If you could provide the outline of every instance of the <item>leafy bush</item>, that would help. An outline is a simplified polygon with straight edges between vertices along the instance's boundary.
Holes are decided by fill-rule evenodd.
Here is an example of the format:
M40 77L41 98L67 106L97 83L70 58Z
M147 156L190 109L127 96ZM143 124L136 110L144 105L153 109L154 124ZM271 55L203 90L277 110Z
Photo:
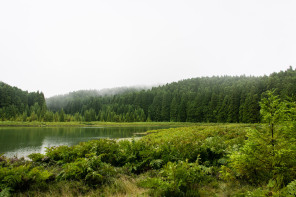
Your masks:
M124 146L120 146L121 148L127 150L128 154L126 163L129 163L134 168L135 172L142 172L151 169L158 169L169 162L185 161L187 158L189 162L193 162L199 159L200 163L207 166L212 166L210 165L218 166L227 162L228 154L236 145L243 145L245 137L245 127L239 127L235 124L230 126L220 127L215 126L201 127L203 126L195 127L178 128L161 130L160 132L153 133L140 139L139 141L130 143L125 142Z
M61 172L58 177L58 180L82 180L89 185L95 186L110 181L110 178L114 177L116 173L115 169L109 164L105 163L100 160L103 155L100 156L95 156L88 158L78 158L75 162L67 163L64 167L63 165L63 169Z
M75 146L70 147L68 146L63 146L53 147L47 148L46 152L46 156L50 161L57 162L60 164L64 164L75 161L77 158L81 158L88 157L91 155L95 155L100 156L98 155L104 154L104 158L102 158L103 161L111 164L116 165L118 164L116 156L118 151L118 144L113 140L104 139L100 139L98 140L94 140L87 142L83 142ZM33 155L34 159L40 160L41 157L38 155Z
M291 197L295 197L296 195L296 180L295 180L291 182L284 188L283 188L282 192L282 196Z
M64 146L52 147L47 148L46 152L46 156L48 157L50 161L53 161L61 163L65 163L73 161L77 158L77 153L73 151L73 147L69 147L65 145Z
M41 167L33 167L29 164L27 165L23 165L15 167L11 165L7 167L1 167L0 170L0 190L4 190L8 188L12 191L20 191L28 189L31 187L45 187L47 181L51 180L53 174L45 170Z
M198 187L201 183L207 179L207 173L210 173L210 169L200 165L197 163L188 163L188 161L181 161L179 162L168 162L160 172L158 177L149 178L141 183L142 186L154 189L152 192L154 196L190 196L194 195L198 196Z
M5 188L1 191L0 192L0 197L7 197L11 196L10 190L12 189L9 188Z
M37 153L33 153L28 156L33 162L39 162L43 161L43 160L45 156L43 154Z
M127 167L128 167L130 171L137 174L151 169L150 162L155 158L155 154L151 149L150 147L143 143L139 140L139 141L132 140L131 142L126 140L119 143L120 147L120 152L118 156L119 161Z

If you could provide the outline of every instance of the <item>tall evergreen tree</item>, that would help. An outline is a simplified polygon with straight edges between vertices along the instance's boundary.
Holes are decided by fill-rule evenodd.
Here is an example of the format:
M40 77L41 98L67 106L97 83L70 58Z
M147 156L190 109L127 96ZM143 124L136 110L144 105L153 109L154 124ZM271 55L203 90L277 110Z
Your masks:
M176 122L178 117L178 108L179 106L176 98L175 96L172 100L170 108L170 121L172 122Z

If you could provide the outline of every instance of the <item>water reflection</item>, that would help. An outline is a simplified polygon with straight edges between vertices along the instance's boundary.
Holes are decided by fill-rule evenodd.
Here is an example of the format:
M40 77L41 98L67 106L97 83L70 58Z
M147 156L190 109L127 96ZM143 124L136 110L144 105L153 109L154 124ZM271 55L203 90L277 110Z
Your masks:
M134 136L134 133L139 133L147 131L147 130L165 128L163 127L91 127L75 128L71 127L61 128L25 128L19 127L15 128L9 127L11 128L0 128L0 155L2 152L6 156L11 157L15 156L19 157L26 156L32 153L43 153L46 151L46 147L58 146L63 145L69 145L69 146L78 144L80 142L87 141L100 138L129 138Z

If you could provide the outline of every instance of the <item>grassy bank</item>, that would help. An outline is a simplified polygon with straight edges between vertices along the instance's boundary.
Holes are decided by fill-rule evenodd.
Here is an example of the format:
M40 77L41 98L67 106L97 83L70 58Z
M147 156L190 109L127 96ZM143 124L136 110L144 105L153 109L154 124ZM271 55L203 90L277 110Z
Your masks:
M172 122L101 122L97 121L89 122L42 122L34 121L30 122L14 121L0 121L0 127L52 127L83 127L88 126L92 127L111 126L118 127L143 126L172 126L181 127L188 126L201 125L201 123L192 123ZM212 125L215 123L210 123L212 124L208 124L208 125Z
M292 189L284 186L275 192L269 182L253 182L236 175L231 163L233 153L243 148L248 142L248 137L251 131L265 129L265 125L243 124L200 124L195 126L174 128L150 131L149 134L138 140L125 140L119 141L103 139L80 143L81 144L72 147L64 146L49 148L45 154L30 154L31 161L26 161L21 159L0 157L0 195L29 196L263 196L267 195L280 196L288 196L293 189L293 185L289 185Z

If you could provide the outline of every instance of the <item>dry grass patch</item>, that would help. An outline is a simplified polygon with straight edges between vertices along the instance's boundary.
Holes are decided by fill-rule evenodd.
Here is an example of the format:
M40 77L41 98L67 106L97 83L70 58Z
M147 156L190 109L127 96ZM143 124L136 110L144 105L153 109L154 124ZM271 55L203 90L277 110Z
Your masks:
M146 189L142 188L137 185L137 179L125 175L121 175L120 177L115 180L113 184L110 185L103 188L103 190L101 190L102 194L102 196L107 196L124 197L128 196L131 197L142 196L148 196L147 191L148 193L148 189Z

